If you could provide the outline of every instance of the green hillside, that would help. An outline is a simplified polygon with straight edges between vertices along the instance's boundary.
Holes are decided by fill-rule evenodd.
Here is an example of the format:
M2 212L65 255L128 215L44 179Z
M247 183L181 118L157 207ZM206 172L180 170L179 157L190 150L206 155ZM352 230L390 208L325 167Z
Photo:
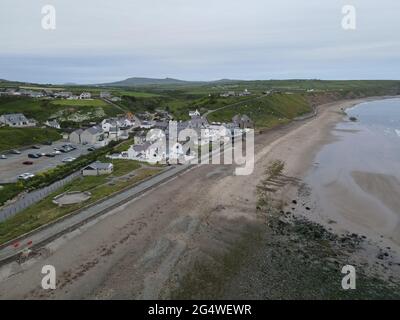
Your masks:
M41 143L51 140L53 141L61 139L60 135L55 129L47 128L18 128L2 127L0 130L0 152L5 150L9 150L15 148Z
M297 94L273 94L275 95L261 97L248 102L244 102L237 105L219 110L209 114L208 118L210 121L221 122L230 122L233 117L237 114L246 114L253 120L257 128L269 128L274 126L274 125L287 122L294 118L312 111L312 109L307 100L303 95Z

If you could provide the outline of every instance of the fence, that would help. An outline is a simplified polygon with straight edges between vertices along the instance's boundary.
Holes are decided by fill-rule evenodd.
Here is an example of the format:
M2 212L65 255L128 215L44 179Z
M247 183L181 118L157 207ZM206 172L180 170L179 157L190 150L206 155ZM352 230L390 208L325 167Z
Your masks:
M26 194L15 202L4 207L0 209L0 222L1 222L11 217L25 209L30 206L38 202L43 199L47 196L79 176L80 176L80 170L63 179L56 182L48 186L38 190L36 190Z

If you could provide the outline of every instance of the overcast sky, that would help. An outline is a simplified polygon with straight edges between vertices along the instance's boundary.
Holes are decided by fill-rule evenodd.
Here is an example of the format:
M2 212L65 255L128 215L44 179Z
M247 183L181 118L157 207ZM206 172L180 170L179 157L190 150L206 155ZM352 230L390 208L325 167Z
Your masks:
M0 78L43 83L97 83L118 80L133 76L144 77L171 77L189 80L213 80L222 78L243 79L276 79L299 78L340 79L399 79L400 61L400 0L394 0L239 0L43 0L0 0ZM357 16L357 30L343 30L342 25L342 7L347 4L355 5ZM44 30L41 25L42 7L48 3L56 8L56 30Z

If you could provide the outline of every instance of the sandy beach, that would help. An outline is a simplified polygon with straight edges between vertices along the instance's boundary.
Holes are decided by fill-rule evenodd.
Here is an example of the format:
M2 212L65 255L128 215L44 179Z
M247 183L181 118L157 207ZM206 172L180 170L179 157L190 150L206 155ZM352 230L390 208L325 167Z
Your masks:
M285 162L284 175L291 178L280 184L275 194L287 211L320 222L339 234L352 228L337 219L335 224L330 223L335 217L318 215L318 202L312 199L312 190L308 190L302 181L305 175L312 167L315 156L321 147L334 141L331 131L344 116L341 110L375 98L335 102L319 106L317 116L306 121L298 122L266 132L256 137L255 148L256 154L255 171L249 176L233 176L233 166L204 165L194 169L155 189L42 248L33 258L21 265L14 263L0 268L0 298L51 299L67 298L124 299L145 299L182 297L179 291L188 284L192 284L190 297L199 297L201 291L217 293L217 297L240 297L241 293L237 286L240 281L232 273L239 274L246 268L236 269L241 260L239 247L250 233L254 235L265 232L265 218L257 209L258 198L257 189L265 174L265 170L272 161L281 160ZM389 177L372 175L362 172L354 172L354 178L361 188L380 197L387 205L395 208L398 204L398 183ZM45 263L56 266L58 277L58 289L50 292L40 289L41 274L40 269ZM368 210L353 203L346 203L346 213L356 226L363 223L357 214L361 210ZM372 215L366 218L372 229L376 226L384 228L395 223L395 218L382 222ZM236 272L226 272L215 279L202 267L204 263L211 265L217 270L227 268ZM288 297L280 291L280 295L260 296L249 294L249 298ZM392 274L398 273L398 266L388 266L389 260L381 268L393 268ZM391 255L398 258L396 246L388 239L391 244ZM257 245L253 240L246 242L245 251ZM359 257L367 259L370 251L362 251ZM336 190L338 199L345 190ZM292 202L295 198L298 204L293 208ZM232 261L223 257L234 257ZM389 188L393 193L386 193Z
M400 182L398 173L397 150L397 136L393 140L387 139L387 128L382 136L374 132L374 127L359 126L359 130L347 129L353 127L349 120L342 122L346 129L334 128L328 135L340 142L324 147L324 153L320 154L313 165L308 171L305 181L311 188L315 189L309 200L318 216L313 218L320 222L329 221L336 232L349 231L364 234L369 238L393 248L399 249L399 229L400 217L399 206Z

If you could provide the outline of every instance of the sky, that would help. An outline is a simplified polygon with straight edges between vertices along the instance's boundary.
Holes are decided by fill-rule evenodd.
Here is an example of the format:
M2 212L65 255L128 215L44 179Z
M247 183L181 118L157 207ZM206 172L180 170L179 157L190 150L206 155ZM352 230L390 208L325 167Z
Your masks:
M223 78L251 80L256 79L399 79L400 61L400 0L245 0L78 0L0 0L0 79L42 83L102 83L116 81L131 77L176 78L186 80L215 80ZM346 31L342 26L342 7L351 4L356 10L356 29ZM42 29L42 8L45 4L55 7L55 30Z

